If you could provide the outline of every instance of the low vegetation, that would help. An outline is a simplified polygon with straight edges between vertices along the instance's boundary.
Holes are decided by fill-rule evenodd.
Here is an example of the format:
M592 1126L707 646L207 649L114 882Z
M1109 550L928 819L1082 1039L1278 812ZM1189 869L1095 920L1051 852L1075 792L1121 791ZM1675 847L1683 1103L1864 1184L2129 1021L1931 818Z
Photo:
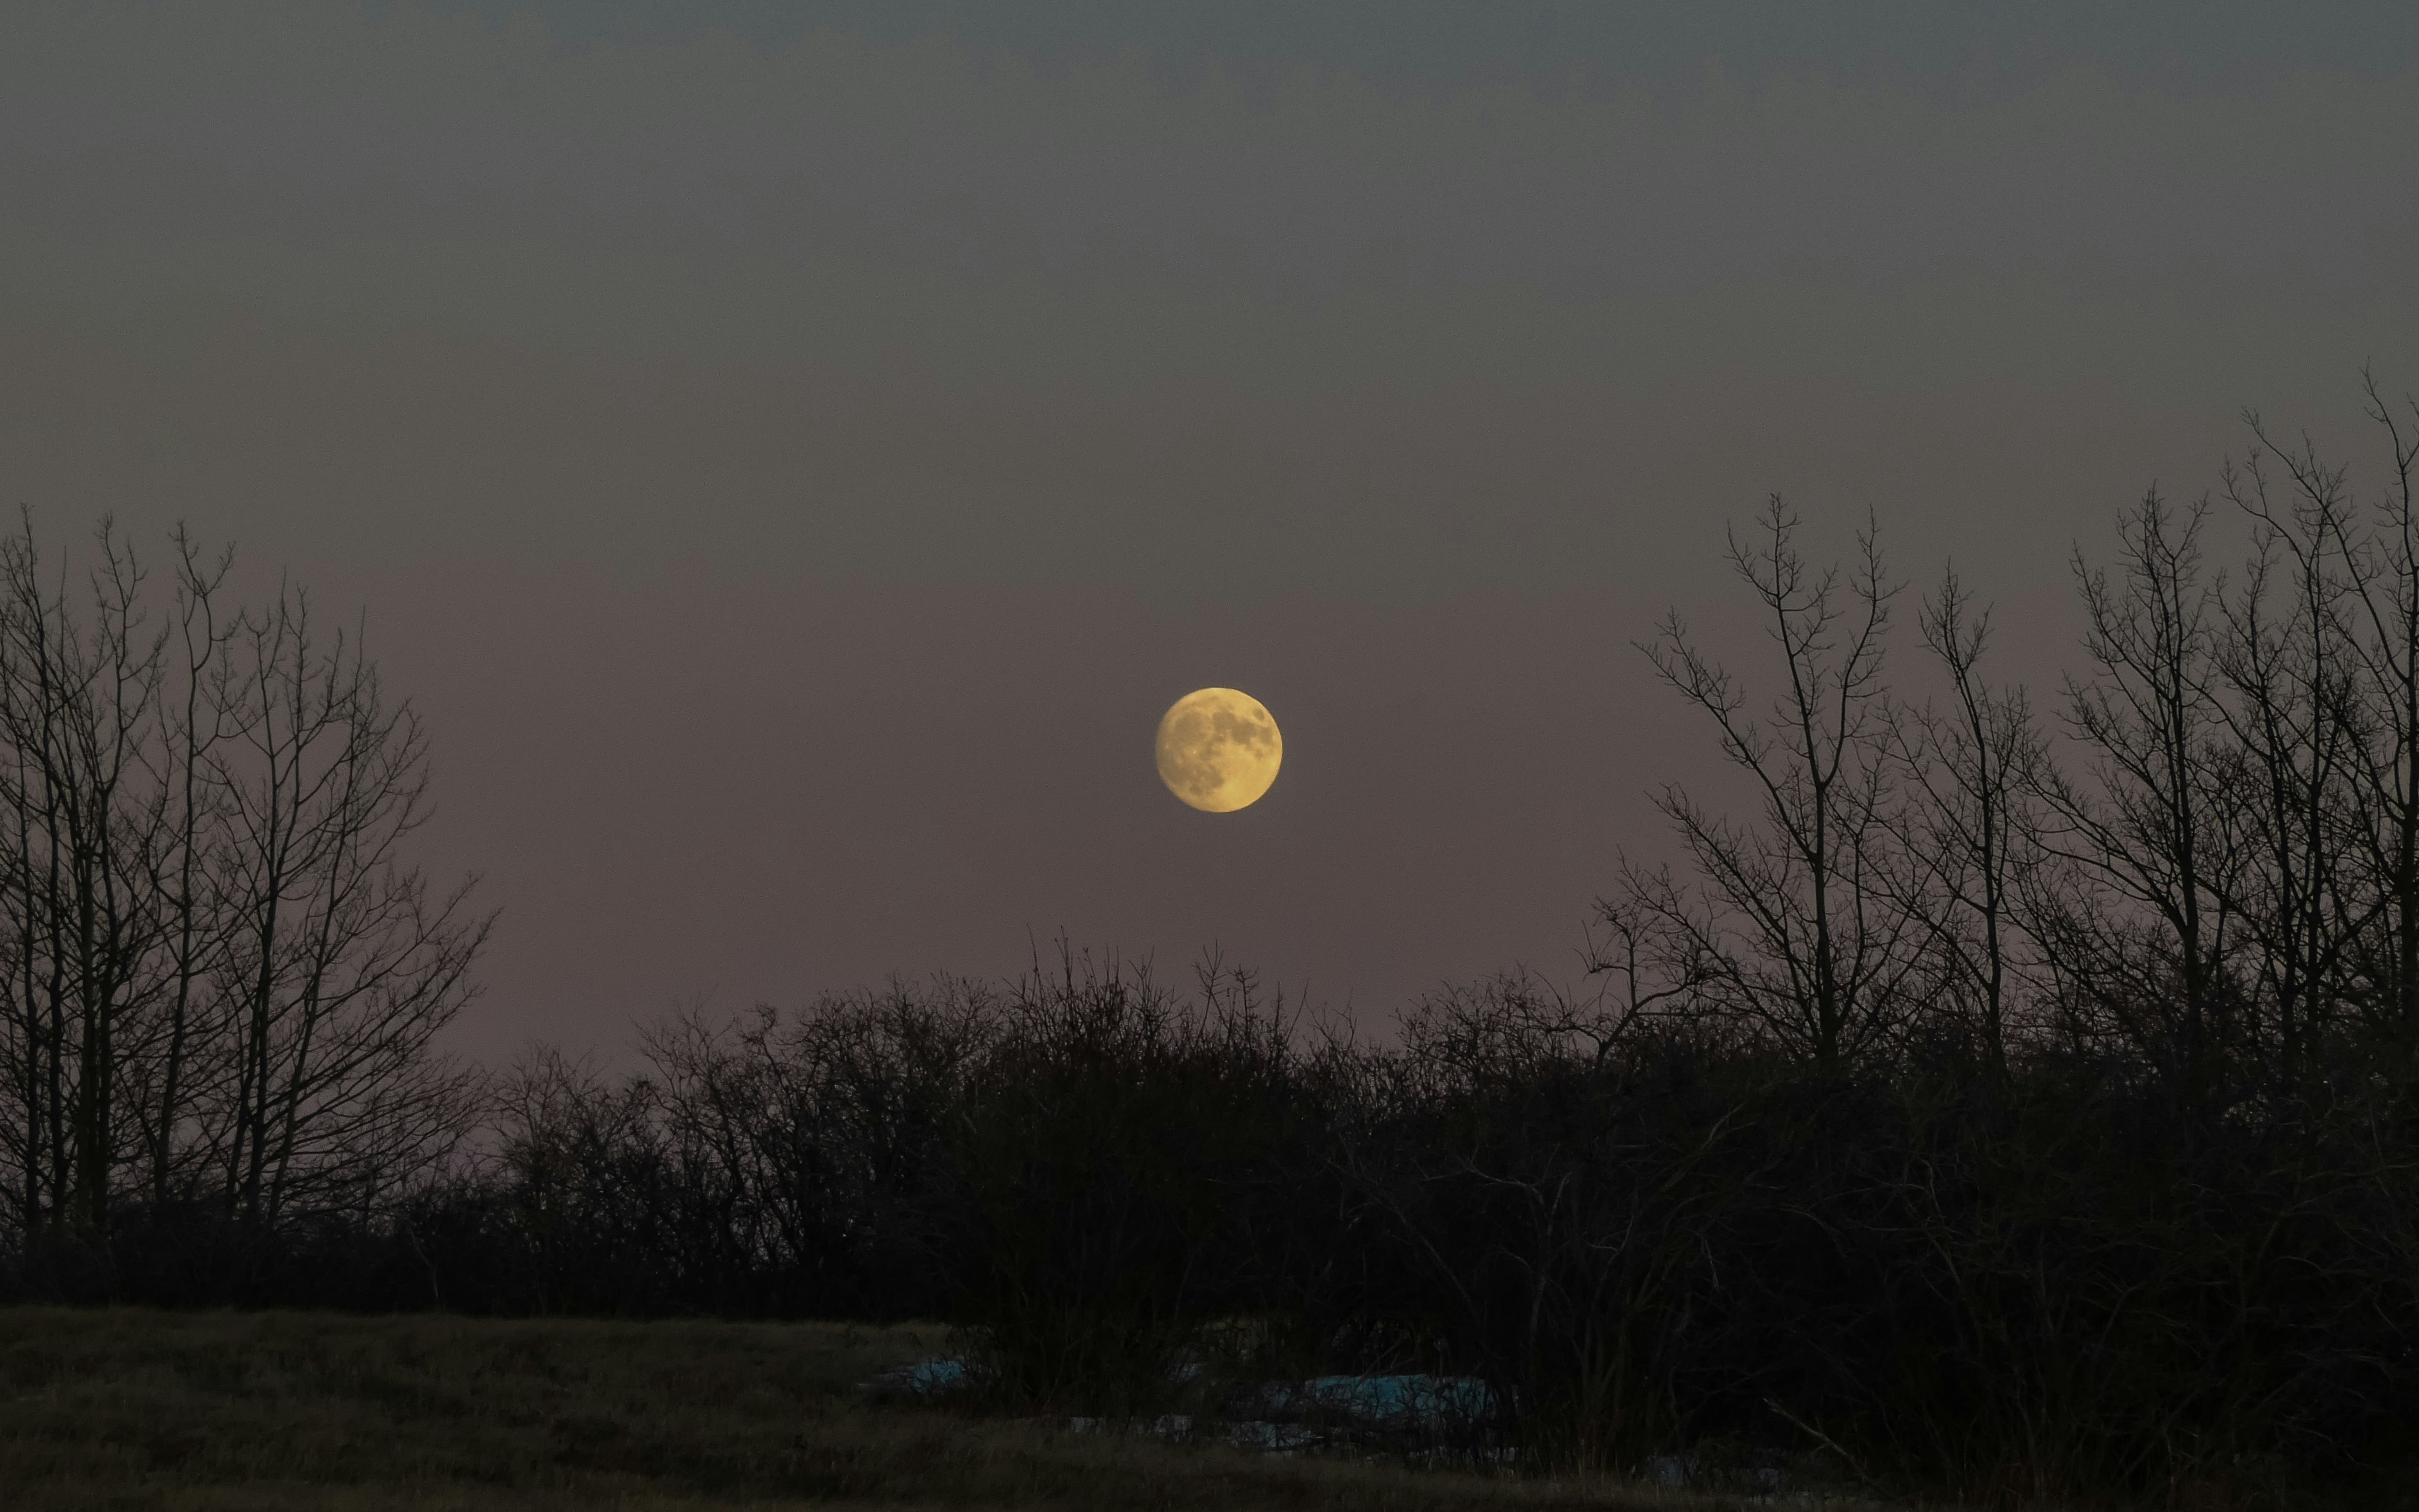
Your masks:
M690 1321L478 1321L436 1315L367 1319L323 1314L17 1308L0 1312L0 1504L49 1512L238 1509L678 1509L850 1505L951 1507L1285 1509L1410 1512L1468 1506L1524 1512L1657 1506L1719 1508L1720 1500L1449 1471L1418 1472L1358 1457L1271 1458L1236 1450L1064 1432L1047 1423L866 1404L852 1388L880 1368L934 1349L940 1329Z

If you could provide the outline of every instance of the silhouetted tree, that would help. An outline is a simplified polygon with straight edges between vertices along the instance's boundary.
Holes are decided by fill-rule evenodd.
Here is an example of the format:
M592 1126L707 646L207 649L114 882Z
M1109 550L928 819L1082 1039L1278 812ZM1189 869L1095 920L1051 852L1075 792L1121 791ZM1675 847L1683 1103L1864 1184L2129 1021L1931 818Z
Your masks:
M1973 1024L1993 1073L2003 1077L2026 949L2020 885L2036 861L2032 848L2038 826L2029 799L2044 755L2023 689L1995 691L1983 681L1980 664L1990 639L1990 613L1977 610L1953 569L1922 604L1921 637L1948 677L1950 695L1946 710L1927 706L1903 710L1900 732L1905 804L1892 816L1906 863L1881 873L1905 879L1900 904L1919 921L1938 968L1935 1007Z
M2084 648L2093 671L2069 680L2070 728L2090 761L2082 777L2044 766L2039 791L2052 817L2044 832L2049 851L2068 863L2065 892L2045 893L2042 935L2055 965L2076 988L2070 1001L2090 1016L2086 1033L2112 1031L2163 1067L2191 1102L2210 1095L2220 1069L2220 1038L2238 1001L2226 970L2238 921L2226 879L2240 858L2240 755L2224 744L2225 718L2213 692L2220 651L2215 594L2200 574L2205 503L2179 512L2153 489L2124 520L2119 571L2115 577L2077 557L2074 568L2088 620Z
M1854 571L1810 569L1795 546L1796 517L1774 496L1750 544L1733 534L1728 551L1734 572L1754 594L1779 654L1782 690L1764 716L1750 712L1745 685L1696 642L1674 614L1657 640L1643 647L1660 679L1712 719L1723 756L1750 779L1758 813L1746 822L1712 809L1682 787L1668 787L1657 801L1687 852L1694 876L1625 864L1619 892L1599 909L1619 955L1599 950L1596 963L1630 970L1633 994L1641 963L1657 983L1640 999L1664 1000L1667 1012L1722 1016L1825 1068L1841 1068L1888 1040L1918 1007L1925 933L1885 872L1896 864L1887 819L1894 801L1891 720L1881 673L1892 597L1875 531L1861 531Z
M2359 509L2345 466L2324 465L2308 440L2292 447L2277 442L2257 414L2245 414L2255 444L2228 489L2288 554L2298 573L2302 682L2336 730L2327 738L2324 774L2344 784L2345 791L2322 793L2319 767L2301 766L2293 774L2303 797L2304 923L2296 965L2317 990L2333 995L2337 989L2372 1035L2394 1045L2405 1066L2419 1037L2419 514L2414 514L2413 468L2419 468L2419 403L2387 399L2373 373L2363 374L2366 417L2383 433L2387 465L2375 504ZM2329 965L2350 972L2340 988L2315 985ZM2336 829L2321 835L2321 816L2332 806ZM2342 894L2331 907L2318 900L2320 891Z
M473 995L469 973L489 924L469 911L467 887L435 897L403 847L425 814L425 737L409 704L390 704L354 638L316 636L304 595L285 586L269 603L230 613L221 606L230 558L205 559L177 533L168 624L154 624L147 577L129 545L104 521L82 588L39 549L29 514L0 552L0 1061L8 1071L0 1140L20 1235L100 1236L117 1200L205 1204L237 1225L273 1228L290 1214L358 1207L422 1173L474 1116L475 1077L433 1055L430 1041Z

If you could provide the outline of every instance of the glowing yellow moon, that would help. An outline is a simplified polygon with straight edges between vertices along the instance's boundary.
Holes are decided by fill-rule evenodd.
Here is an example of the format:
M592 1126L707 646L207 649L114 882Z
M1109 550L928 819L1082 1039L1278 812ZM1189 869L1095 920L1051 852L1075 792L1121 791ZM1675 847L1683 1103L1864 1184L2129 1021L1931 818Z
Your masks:
M1207 812L1223 813L1242 809L1263 797L1276 778L1282 759L1282 739L1276 723L1264 706L1248 695L1225 687L1200 688L1178 700L1160 720L1155 746L1158 771L1169 790L1189 806Z

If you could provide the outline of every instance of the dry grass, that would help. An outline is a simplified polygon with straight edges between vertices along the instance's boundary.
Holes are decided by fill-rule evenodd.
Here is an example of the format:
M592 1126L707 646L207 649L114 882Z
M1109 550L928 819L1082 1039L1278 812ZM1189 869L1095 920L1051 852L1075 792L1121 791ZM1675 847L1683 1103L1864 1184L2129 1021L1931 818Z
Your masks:
M881 1367L932 1352L939 1329L676 1321L639 1322L0 1308L0 1506L51 1509L646 1509L836 1506L1380 1509L1720 1507L1721 1501L1600 1486L1407 1468L1338 1457L1273 1459L1227 1449L1066 1434L1047 1426L864 1404L848 1389Z

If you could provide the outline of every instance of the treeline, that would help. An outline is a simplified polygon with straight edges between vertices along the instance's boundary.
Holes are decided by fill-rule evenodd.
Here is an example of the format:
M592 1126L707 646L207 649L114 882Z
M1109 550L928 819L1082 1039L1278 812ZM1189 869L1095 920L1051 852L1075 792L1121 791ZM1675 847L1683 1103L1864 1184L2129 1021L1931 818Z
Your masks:
M312 956L254 945L252 768L226 756L155 762L217 797L186 804L142 762L128 810L150 815L138 954L97 1061L87 997L11 987L9 1056L29 1197L7 1251L19 1293L515 1311L948 1318L962 1324L993 1391L1017 1401L1114 1414L1163 1403L1181 1360L1249 1379L1410 1368L1485 1378L1500 1413L1470 1427L1552 1463L1628 1469L1647 1457L1764 1444L1819 1449L1853 1475L2001 1495L2136 1494L2377 1466L2419 1409L2419 413L2369 389L2386 465L2367 484L2251 420L2250 448L2199 505L2141 500L2111 564L2077 562L2085 655L2048 715L1988 676L1989 622L1952 576L1910 598L1867 531L1845 568L1810 564L1778 500L1731 552L1773 645L1764 697L1673 619L1643 649L1719 739L1748 802L1668 790L1673 862L1618 865L1591 944L1599 992L1575 999L1519 975L1432 995L1381 1040L1305 1019L1214 964L1181 992L1116 960L1068 954L1012 984L907 983L727 1024L679 1016L646 1037L642 1073L611 1078L543 1054L473 1086L429 1059L418 1029L457 1007L479 922L424 903L400 933L403 988L334 1014L401 1013L388 1073L427 1116L403 1120L374 1096L300 1106L320 1134L262 1154L258 1036L308 1023ZM78 1165L83 1079L117 1056L115 1156ZM18 952L63 982L58 906L26 903ZM390 844L369 864L380 899L425 897ZM176 1022L196 1046L186 1102L161 1102ZM1899 615L1913 632L1921 697L1885 677ZM225 729L262 709L243 677L210 676ZM188 750L192 723L162 699L154 747ZM250 647L274 616L253 614L225 638ZM177 603L212 580L185 560Z

